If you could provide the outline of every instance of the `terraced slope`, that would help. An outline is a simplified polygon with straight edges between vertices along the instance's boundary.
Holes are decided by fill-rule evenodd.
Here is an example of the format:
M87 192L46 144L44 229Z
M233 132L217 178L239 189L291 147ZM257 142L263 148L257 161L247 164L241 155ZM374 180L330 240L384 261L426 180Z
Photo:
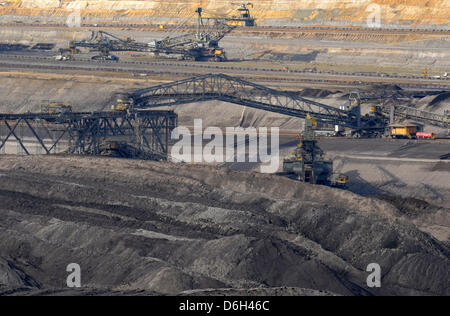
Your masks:
M428 1L414 0L360 0L356 1L342 0L289 0L285 1L277 0L254 1L255 5L253 12L260 25L285 25L302 23L323 24L354 24L359 25L364 24L375 3L380 6L383 23L391 26L396 25L449 26L450 6L450 0L432 0ZM236 1L224 0L183 1L177 0L127 1L115 0L111 1L97 0L6 0L0 11L2 15L30 16L35 17L44 16L58 18L66 16L75 8L82 10L82 14L92 20L101 21L106 18L120 18L124 20L163 22L175 21L190 16L197 6L201 6L213 14L219 14L236 15L236 7L231 4Z

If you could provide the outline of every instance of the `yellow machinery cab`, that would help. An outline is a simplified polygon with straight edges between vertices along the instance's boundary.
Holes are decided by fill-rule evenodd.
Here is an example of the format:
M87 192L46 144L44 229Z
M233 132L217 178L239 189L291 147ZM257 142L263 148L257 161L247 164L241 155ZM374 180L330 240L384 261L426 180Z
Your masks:
M228 25L237 26L251 27L255 26L255 20L251 15L250 11L253 7L253 3L232 3L235 5L239 5L239 6L238 10L239 14L238 16L233 16L232 18L228 19L227 23Z
M394 138L407 138L411 139L416 137L416 132L417 134L419 126L412 124L392 124L388 127L390 127L391 133L391 137Z

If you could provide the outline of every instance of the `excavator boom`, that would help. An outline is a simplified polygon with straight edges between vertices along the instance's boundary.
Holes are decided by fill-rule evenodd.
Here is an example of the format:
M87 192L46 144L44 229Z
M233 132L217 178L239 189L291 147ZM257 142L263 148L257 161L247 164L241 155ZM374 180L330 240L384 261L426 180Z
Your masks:
M227 18L204 18L202 15L203 9L199 7L196 11L197 15L197 29L196 33L190 33L171 37L169 36L161 40L157 40L150 43L143 43L135 41L130 38L124 39L104 31L92 32L91 39L79 41L72 41L69 46L75 51L77 47L88 48L92 50L101 52L102 56L95 56L94 59L110 59L118 60L118 58L110 55L110 52L117 51L125 51L148 52L167 54L169 55L174 54L181 55L182 59L205 60L222 61L227 59L224 50L219 47L219 41L232 31L236 27L227 24ZM188 20L177 28L178 29L188 22Z

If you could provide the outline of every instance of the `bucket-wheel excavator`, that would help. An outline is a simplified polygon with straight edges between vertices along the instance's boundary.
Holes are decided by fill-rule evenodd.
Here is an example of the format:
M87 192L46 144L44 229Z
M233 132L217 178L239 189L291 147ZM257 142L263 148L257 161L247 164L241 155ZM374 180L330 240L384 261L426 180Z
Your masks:
M154 54L177 55L181 59L185 60L206 61L224 61L227 59L224 49L219 46L219 41L234 29L237 26L228 25L226 18L206 18L202 16L203 8L198 8L195 13L175 29L174 32L182 31L183 27L197 14L197 25L196 32L173 36L168 36L160 40L155 40L149 43L144 43L138 42L130 38L122 39L110 33L104 31L92 32L91 38L87 40L73 41L69 42L69 49L64 50L65 57L59 60L71 60L70 53L77 53L79 48L88 48L92 51L97 51L102 54L93 57L93 59L100 60L118 60L117 56L111 55L111 52L121 51L149 52Z
M189 33L173 37L169 36L161 40L153 42L149 44L151 51L156 53L175 54L180 55L182 59L201 61L224 61L227 59L224 49L219 46L219 42L237 26L227 25L227 18L206 18L202 16L203 8L198 8L195 12L197 15L197 24L196 33ZM183 27L192 17L178 27L175 31Z

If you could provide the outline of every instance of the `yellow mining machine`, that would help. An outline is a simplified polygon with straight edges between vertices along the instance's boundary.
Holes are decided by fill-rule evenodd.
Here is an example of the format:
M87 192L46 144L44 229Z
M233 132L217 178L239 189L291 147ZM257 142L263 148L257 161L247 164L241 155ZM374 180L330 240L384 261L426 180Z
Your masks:
M72 105L63 103L51 102L44 102L40 104L41 109L41 113L46 114L56 115L63 114L71 113L72 111Z
M251 27L255 26L255 20L252 16L249 9L253 9L253 3L232 3L232 5L236 5L239 6L237 10L238 11L238 15L227 19L228 20L227 24L229 25L236 26Z
M393 138L400 138L411 139L416 138L416 135L419 130L419 126L415 124L401 123L393 123L389 125L390 129L390 136Z

